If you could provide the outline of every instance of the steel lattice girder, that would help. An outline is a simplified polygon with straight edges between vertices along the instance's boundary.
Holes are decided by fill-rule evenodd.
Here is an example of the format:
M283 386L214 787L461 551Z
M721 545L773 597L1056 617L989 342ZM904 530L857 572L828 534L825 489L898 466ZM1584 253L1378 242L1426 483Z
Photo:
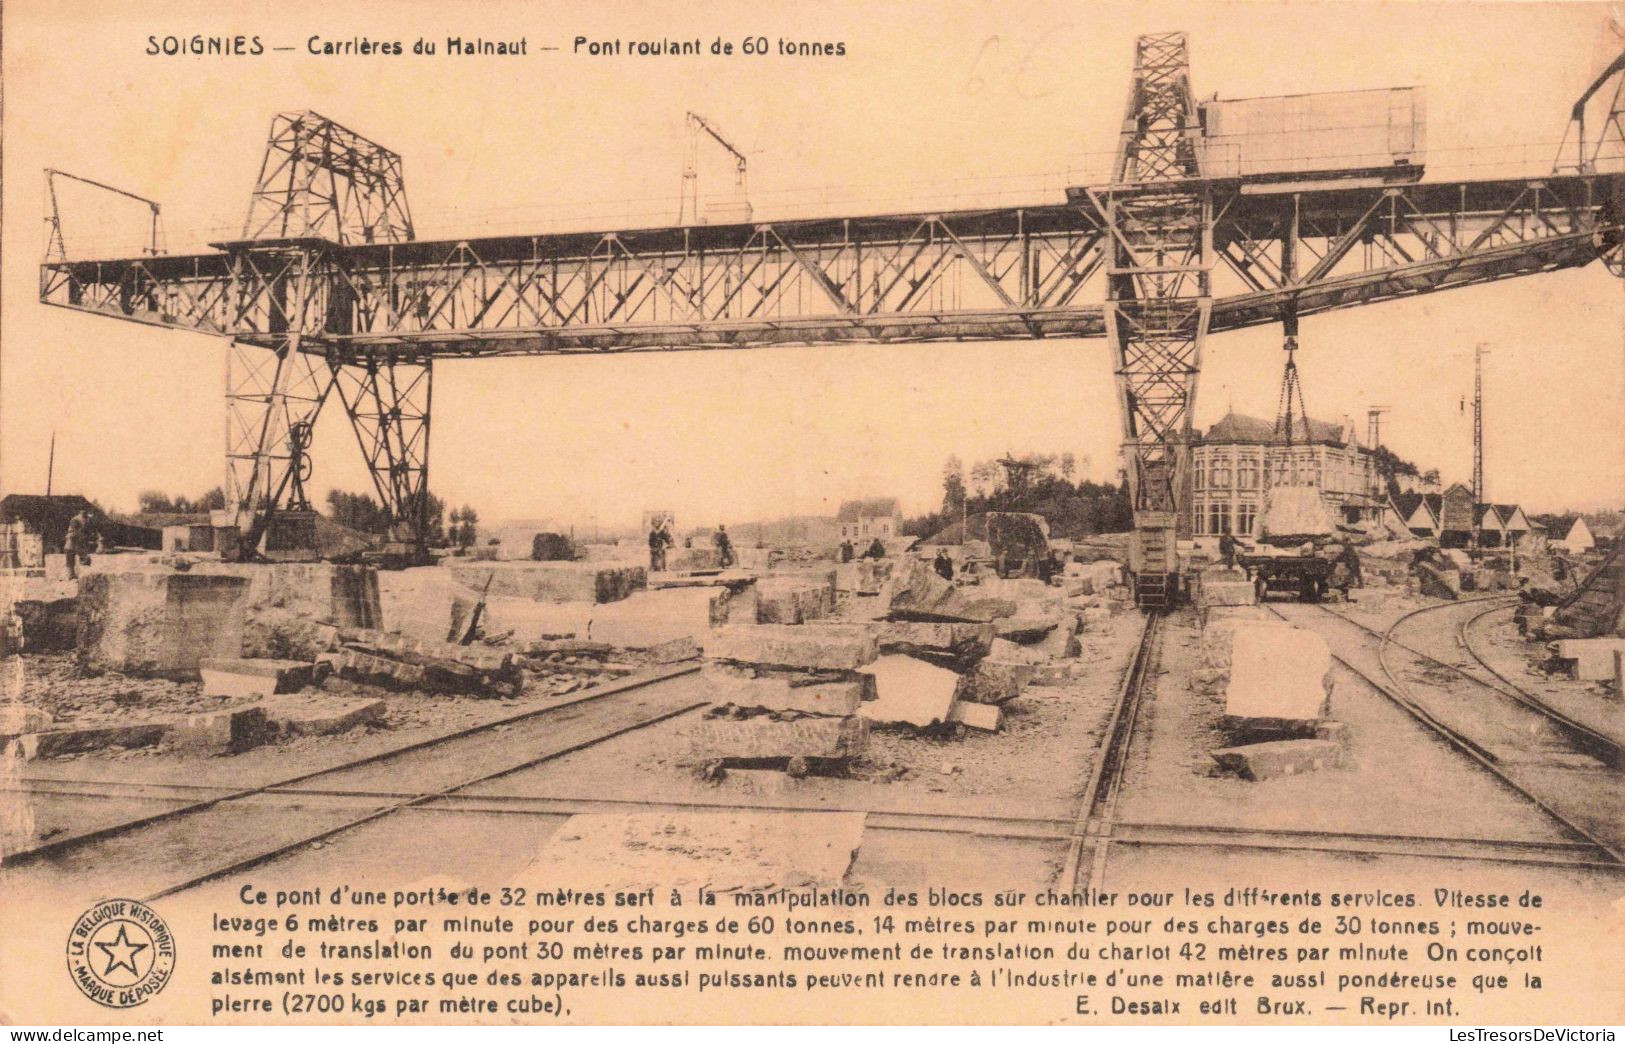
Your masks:
M1108 220L1087 190L1076 190L1068 204L978 211L470 240L340 246L315 240L226 244L218 253L43 264L41 300L103 315L227 336L272 348L293 327L303 331L302 350L345 359L375 355L416 363L429 358L757 346L771 344L1105 336L1104 296ZM1213 192L1214 298L1211 331L1278 321L1285 303L1295 302L1300 315L1585 264L1618 245L1625 206L1625 174L1406 185L1260 189L1224 180L1202 181ZM290 314L286 285L292 256L308 258L316 284L297 314ZM1283 283L1280 254L1296 213L1299 277Z

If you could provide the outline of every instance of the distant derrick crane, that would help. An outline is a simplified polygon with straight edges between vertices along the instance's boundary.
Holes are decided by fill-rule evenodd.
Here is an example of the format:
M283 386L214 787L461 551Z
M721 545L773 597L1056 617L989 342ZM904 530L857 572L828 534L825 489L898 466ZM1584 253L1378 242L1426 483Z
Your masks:
M1389 164L1365 154L1347 170L1323 162L1276 165L1273 154L1231 155L1246 141L1209 139L1192 96L1185 34L1141 36L1111 183L1067 188L1065 200L978 209L701 224L691 162L678 226L416 241L397 155L313 113L282 114L274 123L242 239L196 254L71 259L60 245L41 264L41 301L61 307L232 339L229 428L232 502L244 534L259 536L285 501L291 425L311 423L336 387L400 545L421 552L427 532L430 395L434 359L821 344L1105 337L1111 346L1136 532L1131 551L1141 605L1167 604L1177 568L1175 538L1188 529L1190 425L1206 336L1215 332L1280 323L1291 347L1302 316L1606 261L1617 264L1625 237L1625 166L1611 159L1618 123L1585 122L1576 169L1529 177L1423 182L1419 135L1409 134ZM742 192L746 159L712 124L689 123L691 155L705 133L733 155ZM1587 95L1625 75L1624 58Z
M702 133L713 140L735 159L735 197L728 209L728 218L747 222L753 212L748 200L746 181L748 161L745 155L727 139L716 124L700 114L690 111L685 114L685 129L686 133L678 225L697 224L704 220L699 207L698 186L698 155Z

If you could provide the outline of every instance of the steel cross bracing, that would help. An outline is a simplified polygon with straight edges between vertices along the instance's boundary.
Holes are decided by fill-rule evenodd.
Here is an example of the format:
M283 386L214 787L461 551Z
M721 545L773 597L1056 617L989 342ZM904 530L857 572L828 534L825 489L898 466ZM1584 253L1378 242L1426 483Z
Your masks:
M1149 484L1134 465L1137 505L1181 503L1179 467L1204 334L1285 321L1336 309L1620 258L1625 174L1588 169L1535 178L1387 184L1369 176L1301 182L1202 174L1202 143L1191 122L1183 36L1168 34L1142 39L1114 183L1069 190L1064 201L990 209L435 241L412 241L398 157L312 114L278 117L248 223L252 235L199 254L45 261L41 270L41 300L93 313L234 338L239 349L268 349L275 364L269 391L247 386L234 402L264 402L273 419L251 418L240 430L257 432L256 464L237 480L240 509L260 513L280 483L275 461L287 421L311 421L341 373L352 376L341 395L393 519L410 526L418 516L411 497L426 489L429 363L434 359L865 342L1109 337L1114 348L1128 454L1156 471Z

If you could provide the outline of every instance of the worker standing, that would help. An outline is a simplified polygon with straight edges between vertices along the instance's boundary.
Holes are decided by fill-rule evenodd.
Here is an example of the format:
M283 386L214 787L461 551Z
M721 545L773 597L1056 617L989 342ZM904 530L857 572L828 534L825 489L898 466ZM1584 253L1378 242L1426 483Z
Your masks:
M1219 548L1222 560L1226 567L1233 569L1236 564L1236 541L1230 533L1226 532L1221 534L1219 541Z
M69 578L78 579L78 566L82 561L88 565L89 559L88 550L91 538L91 521L87 512L81 510L72 517L68 524L64 542L64 550Z
M737 562L731 543L731 539L727 533L724 525L719 523L714 539L714 543L718 553L719 567L725 569L730 567Z
M648 540L651 572L664 572L667 567L667 548L675 542L666 525L665 519L661 518L652 522Z

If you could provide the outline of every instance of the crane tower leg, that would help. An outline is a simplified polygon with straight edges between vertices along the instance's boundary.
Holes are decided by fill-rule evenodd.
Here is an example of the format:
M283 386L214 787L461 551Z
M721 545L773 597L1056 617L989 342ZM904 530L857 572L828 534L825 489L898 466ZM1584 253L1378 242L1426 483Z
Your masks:
M394 552L409 561L425 562L431 525L428 483L430 417L433 373L431 360L420 364L400 363L388 358L368 357L338 367L335 372L338 391L389 521L389 535Z
M1137 604L1148 609L1167 607L1177 594L1177 535L1189 531L1187 476L1191 424L1201 357L1212 310L1210 276L1213 259L1213 203L1210 190L1200 182L1201 130L1190 87L1188 50L1184 33L1144 35L1138 39L1133 80L1121 135L1113 184L1094 202L1106 218L1112 237L1105 324L1113 353L1124 438L1123 457L1136 525L1129 550Z

